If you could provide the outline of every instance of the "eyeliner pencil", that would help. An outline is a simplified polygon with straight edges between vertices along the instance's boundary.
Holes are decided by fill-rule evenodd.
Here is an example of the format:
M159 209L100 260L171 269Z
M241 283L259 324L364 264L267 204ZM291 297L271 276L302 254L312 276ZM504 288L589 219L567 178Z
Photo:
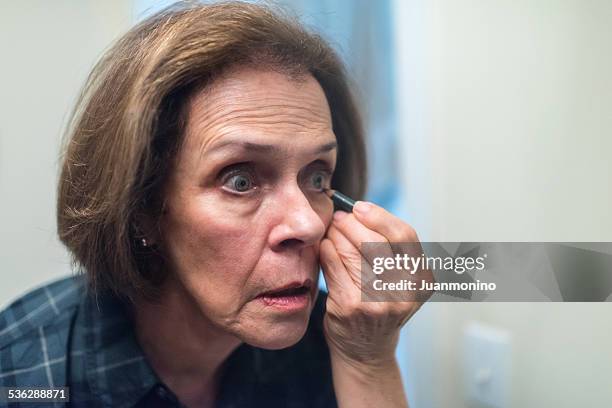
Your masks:
M324 191L327 196L331 198L336 208L336 209L348 212L352 212L354 206L356 201L345 195L335 190L331 189L325 189Z

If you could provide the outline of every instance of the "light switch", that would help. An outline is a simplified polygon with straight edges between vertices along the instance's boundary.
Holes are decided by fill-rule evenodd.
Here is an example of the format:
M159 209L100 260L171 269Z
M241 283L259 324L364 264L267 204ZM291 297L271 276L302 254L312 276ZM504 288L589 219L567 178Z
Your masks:
M511 367L511 344L509 331L504 330L475 322L468 324L464 332L463 354L464 353L463 375L465 382L466 395L468 406L474 407L499 408L509 407Z

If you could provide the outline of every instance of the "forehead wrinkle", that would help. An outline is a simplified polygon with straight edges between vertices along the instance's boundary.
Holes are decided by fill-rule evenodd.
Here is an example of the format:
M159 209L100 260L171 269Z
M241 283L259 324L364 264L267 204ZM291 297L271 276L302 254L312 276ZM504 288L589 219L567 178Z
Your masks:
M322 127L329 127L327 122L311 116L312 115L305 114L282 112L277 112L272 114L260 111L262 109L252 109L248 110L241 109L237 110L221 113L215 117L209 118L208 123L210 127L214 126L219 123L232 123L237 122L259 124L274 124L285 123L307 128L311 125L318 125L317 128Z
M278 104L285 106L296 100L296 96L299 95L299 103L292 104L297 107L305 107L305 103L312 103L313 106L324 106L323 110L328 112L328 106L326 96L317 81L312 79L314 87L309 87L307 83L297 83L293 81L288 81L294 89L275 89L272 91L268 88L275 85L257 84L250 83L244 84L240 81L230 81L214 84L208 89L203 92L198 99L204 100L210 104L219 103L223 104L228 100L237 100L247 104L251 103L255 105ZM316 114L322 113L317 110Z
M229 133L245 133L250 128L258 133L263 129L268 133L313 133L314 138L333 133L331 124L318 118L313 120L312 115L307 114L271 113L262 112L262 109L279 107L282 105L276 105L269 107L262 108L258 107L250 109L227 109L227 107L220 107L204 117L200 116L192 131L199 135L212 135L212 137L202 137L200 148L202 154L212 142Z
M224 156L229 154L246 153L263 156L278 157L299 155L300 150L307 150L308 155L325 155L330 154L337 150L337 143L333 134L326 132L308 133L313 136L311 140L324 139L331 135L332 142L328 142L322 145L308 147L293 143L291 137L284 137L281 143L262 141L256 138L251 140L240 136L245 133L241 130L237 131L229 126L223 128L216 132L214 137L208 140L200 146L199 153L200 158L206 157L207 153ZM250 148L250 143L260 146L266 146L260 151L256 148ZM257 136L261 130L255 130L251 135ZM225 138L229 140L217 142L220 139ZM269 145L270 150L266 149Z
M283 112L295 110L302 111L302 115L306 117L310 115L315 118L320 118L324 121L331 121L331 115L326 97L320 87L313 89L298 84L299 98L295 98L298 93L276 88L273 96L269 95L270 91L265 87L261 88L251 85L245 86L229 81L229 83L215 84L195 98L193 108L202 117L209 117L214 121L218 115L227 114L232 111L241 110L245 111L264 110L272 109L275 115Z
M282 120L282 118L271 118L263 124L262 121L252 120L248 118L243 119L239 118L229 121L225 121L215 124L211 124L205 129L201 129L196 133L201 135L206 134L211 137L202 137L199 150L201 154L204 154L208 147L214 144L218 139L233 135L239 135L251 134L254 136L261 134L284 134L288 136L295 134L310 134L314 140L331 136L330 139L335 140L332 129L327 126L314 124L305 125L301 122L292 122L288 116L287 120ZM290 125L291 129L287 129L278 125Z
M329 106L323 90L313 77L310 81L300 82L289 81L290 87L276 87L277 79L262 78L255 75L245 80L244 77L227 77L211 84L192 99L189 114L187 132L193 134L193 148L197 144L202 153L212 143L231 131L243 134L248 132L249 128L258 133L263 127L266 134L272 133L303 134L311 133L314 139L330 136L335 140Z
M305 106L295 105L291 106L286 103L268 104L263 105L247 106L240 104L221 104L209 106L204 115L200 115L200 122L203 127L208 127L207 125L220 121L231 121L237 119L248 118L256 120L263 124L271 123L275 124L286 121L293 124L304 125L298 121L302 121L306 124L313 123L318 123L329 126L331 121L330 117L322 112L311 109ZM283 118L283 120L278 120L278 118Z
M258 119L251 116L237 116L227 121L222 121L210 125L207 130L212 131L216 131L222 128L228 128L244 130L253 129L265 130L268 133L310 133L324 131L331 129L328 125L312 122L305 122L300 120L294 116L288 115L277 115L277 116Z

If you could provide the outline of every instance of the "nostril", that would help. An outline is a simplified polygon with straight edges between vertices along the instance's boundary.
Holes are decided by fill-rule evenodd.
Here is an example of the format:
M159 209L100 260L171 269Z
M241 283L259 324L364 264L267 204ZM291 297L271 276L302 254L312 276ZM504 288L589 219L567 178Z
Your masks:
M304 243L302 240L294 238L290 238L292 239L287 239L282 241L279 245L283 248L289 248L302 246Z

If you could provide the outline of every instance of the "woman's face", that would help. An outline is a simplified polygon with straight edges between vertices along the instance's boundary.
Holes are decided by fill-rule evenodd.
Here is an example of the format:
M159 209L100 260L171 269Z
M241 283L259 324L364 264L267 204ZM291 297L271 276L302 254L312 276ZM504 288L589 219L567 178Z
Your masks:
M271 349L284 348L297 342L304 334L317 293L319 245L331 220L333 208L332 202L321 190L329 185L336 162L336 139L332 129L330 110L322 88L311 75L297 81L279 73L243 67L231 70L193 98L188 106L188 121L184 140L165 191L167 209L162 218L163 243L176 281L191 299L202 319L252 345ZM286 286L301 286L291 292L277 292Z

